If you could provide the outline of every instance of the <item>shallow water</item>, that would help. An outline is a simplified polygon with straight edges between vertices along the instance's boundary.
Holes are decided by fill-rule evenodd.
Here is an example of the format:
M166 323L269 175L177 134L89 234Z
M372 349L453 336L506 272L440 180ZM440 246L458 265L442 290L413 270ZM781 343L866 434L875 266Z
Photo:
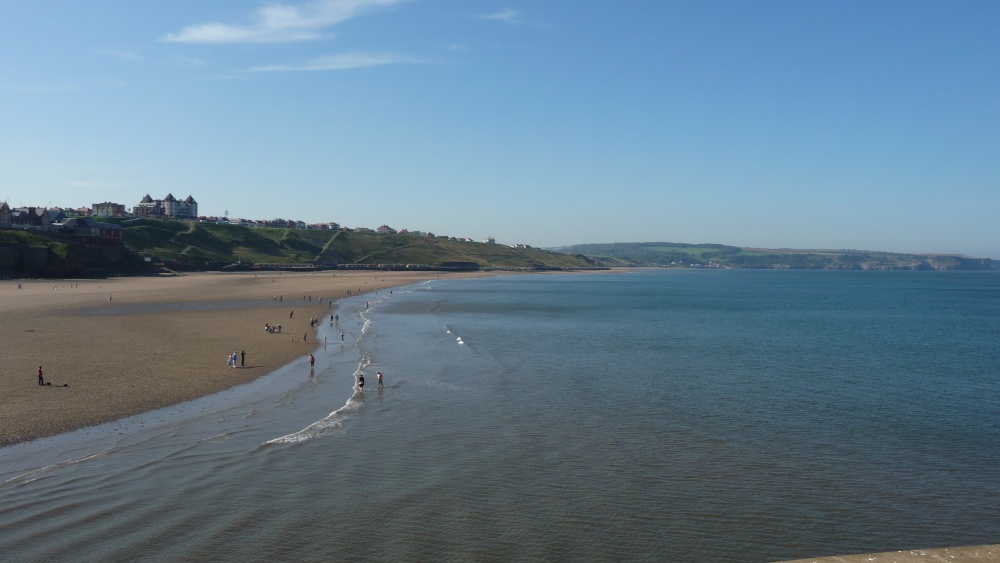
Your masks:
M432 560L533 559L754 561L935 546L995 543L1000 532L1000 405L996 368L1000 333L1000 275L979 273L787 272L673 270L616 275L555 275L430 282L341 301L339 327L322 326L320 337L348 333L348 342L327 345L312 371L304 360L237 390L110 425L0 450L0 551L15 560L301 560L305 559ZM375 390L375 371L385 372L387 388ZM367 377L364 393L354 383L359 371Z

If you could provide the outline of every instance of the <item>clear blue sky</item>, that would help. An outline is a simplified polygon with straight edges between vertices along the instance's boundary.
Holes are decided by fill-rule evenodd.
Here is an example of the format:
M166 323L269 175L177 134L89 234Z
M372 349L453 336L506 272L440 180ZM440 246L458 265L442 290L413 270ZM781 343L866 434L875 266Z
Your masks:
M202 214L267 219L278 217L372 228L380 225L540 246L601 242L665 241L763 247L872 249L905 252L951 252L1000 257L1000 1L830 1L502 0L291 0L276 2L216 0L35 0L0 3L0 197L15 205L79 207L110 200L132 207L143 196L195 196Z

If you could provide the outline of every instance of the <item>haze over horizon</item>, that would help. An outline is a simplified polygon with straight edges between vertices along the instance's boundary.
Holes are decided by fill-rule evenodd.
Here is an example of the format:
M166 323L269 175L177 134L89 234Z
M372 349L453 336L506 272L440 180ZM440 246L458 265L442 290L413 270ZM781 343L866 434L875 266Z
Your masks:
M857 249L910 253L953 253L1000 258L1000 75L1000 4L985 2L753 2L373 0L201 1L47 0L0 5L0 47L6 56L0 71L0 200L20 205L88 206L107 200L133 207L144 195L196 198L201 214L260 219L282 218L359 227L392 227L547 247L592 243L668 241L768 248Z

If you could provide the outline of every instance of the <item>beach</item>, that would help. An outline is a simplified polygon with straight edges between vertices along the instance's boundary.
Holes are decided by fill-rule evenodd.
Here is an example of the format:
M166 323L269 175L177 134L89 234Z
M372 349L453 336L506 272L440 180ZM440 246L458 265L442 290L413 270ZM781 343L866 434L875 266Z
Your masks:
M221 391L254 380L300 358L303 363L319 345L310 318L329 324L331 315L337 315L337 300L349 295L370 294L428 279L480 275L470 273L337 271L301 273L197 273L174 276L68 280L10 280L0 283L0 312L5 320L0 329L0 447L115 420ZM227 367L227 358L235 351L238 356L237 368ZM281 326L281 334L264 332L265 324ZM47 385L39 387L36 377L40 365Z
M205 393L262 372L254 381L163 408L133 403L138 415L5 447L0 462L0 553L22 561L247 560L626 560L783 561L834 556L826 561L991 560L995 555L1000 444L994 368L1000 327L1000 278L996 274L917 272L717 271L679 268L607 275L532 275L430 280L386 290L405 280L367 273L284 274L279 278L210 274L174 280L122 280L142 289L134 296L94 280L94 288L41 286L3 292L20 338L39 337L6 387L28 393L21 420L54 417L79 392L78 418L123 399L118 394L179 399L182 389ZM70 339L79 353L99 356L85 341L116 338L128 341L103 350L124 357L102 378L43 363L53 387L37 388L35 357ZM335 300L339 321L330 326L327 292L333 286L355 295ZM247 367L227 369L224 356L246 349ZM186 366L180 375L152 369L170 362ZM283 335L265 334L262 323L283 324ZM312 315L324 317L314 337L307 324ZM195 353L202 340L212 341L204 361ZM302 333L320 342L301 344Z

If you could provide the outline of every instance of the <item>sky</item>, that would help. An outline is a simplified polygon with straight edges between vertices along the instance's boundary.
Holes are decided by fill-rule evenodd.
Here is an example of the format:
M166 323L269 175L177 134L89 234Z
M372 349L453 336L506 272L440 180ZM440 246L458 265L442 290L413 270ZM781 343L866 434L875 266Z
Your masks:
M611 242L719 243L745 247L855 249L918 253L956 253L1000 258L1000 1L928 1L406 0L35 0L0 4L0 198L15 206L83 207L107 201L133 206L145 195L197 199L200 215L338 223L348 227L390 227L542 247Z

